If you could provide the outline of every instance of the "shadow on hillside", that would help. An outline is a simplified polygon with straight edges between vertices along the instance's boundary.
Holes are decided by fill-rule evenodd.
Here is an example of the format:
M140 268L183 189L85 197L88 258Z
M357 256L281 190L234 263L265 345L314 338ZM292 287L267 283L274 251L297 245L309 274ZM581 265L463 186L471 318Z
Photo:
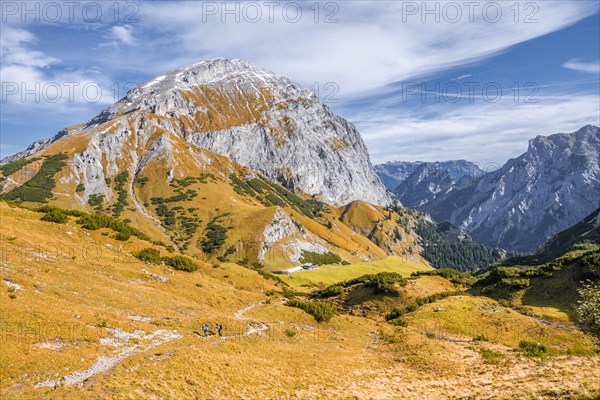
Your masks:
M571 322L577 322L577 316L575 307L579 298L577 291L576 277L572 266L555 272L553 277L548 279L539 278L533 279L530 287L528 287L522 297L522 306L545 307L550 307L558 309L568 315Z

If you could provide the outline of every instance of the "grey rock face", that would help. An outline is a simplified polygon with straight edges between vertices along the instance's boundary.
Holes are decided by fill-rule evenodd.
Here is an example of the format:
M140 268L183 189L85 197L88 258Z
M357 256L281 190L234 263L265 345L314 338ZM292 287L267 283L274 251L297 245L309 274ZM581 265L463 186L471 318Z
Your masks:
M434 198L425 196L420 203L415 203L415 207L429 213L438 221L448 220L466 230L476 241L516 251L533 252L550 237L580 221L600 206L600 131L598 127L589 125L571 134L562 133L549 136L539 136L530 141L528 151L516 159L511 159L499 170L487 173L471 182L458 183L438 193Z
M398 186L415 173L422 174L422 166L426 167L426 171L431 175L430 180L435 180L437 176L442 176L447 173L451 179L457 182L466 177L474 179L484 174L484 171L475 163L464 160L450 160L452 161L430 162L415 161L417 162L391 161L384 164L379 164L374 166L375 171L387 188L396 193Z
M273 181L278 181L290 189L312 195L329 204L342 205L357 199L380 205L389 205L395 202L393 195L387 191L373 170L366 147L358 132L352 124L330 111L309 89L303 89L285 78L240 60L213 59L163 74L130 91L124 98L103 111L85 125L84 130L114 119L126 117L143 118L147 115L153 119L152 129L160 128L202 148L227 156L234 161L262 173ZM32 147L32 152L39 151L47 142Z

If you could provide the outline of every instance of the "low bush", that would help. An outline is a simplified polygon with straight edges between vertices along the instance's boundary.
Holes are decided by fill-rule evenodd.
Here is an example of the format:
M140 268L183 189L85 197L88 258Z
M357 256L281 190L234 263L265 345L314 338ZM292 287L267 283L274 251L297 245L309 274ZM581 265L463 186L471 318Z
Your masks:
M461 285L469 287L475 283L478 280L470 274L465 272L461 272L453 269L447 268L443 268L441 269L436 269L428 271L422 271L414 272L410 275L414 277L423 276L440 276L445 278L449 280L456 285Z
M522 352L525 355L529 357L542 357L546 356L547 352L547 348L543 344L535 343L523 340L519 344L518 351Z
M40 160L38 159L40 158L36 157L35 158L27 159L23 158L0 166L0 170L5 175L3 176L8 176L18 171L24 167L25 166L35 161Z
M162 261L167 265L177 270L185 271L190 272L196 271L198 269L198 265L191 259L187 257L179 255L176 255L171 257L162 257Z
M302 253L302 257L300 258L300 262L305 263L312 263L316 265L333 264L339 264L342 260L340 256L331 252L325 253L326 254L321 254L314 252L304 250Z
M403 308L394 307L391 312L386 315L386 320L390 321L398 318L401 317L406 314L406 310L407 309Z
M526 288L530 286L530 280L526 278L504 278L499 282L499 286L516 288L517 289Z
M487 349L480 349L479 352L482 357L484 360L484 364L495 365L493 364L498 364L500 360L503 356L503 354L499 352Z
M139 259L139 260L151 263L156 264L160 263L161 260L160 251L156 249L150 248L145 248L137 252L133 253L133 256Z
M344 287L340 285L332 285L322 290L317 291L312 294L311 293L311 297L319 297L324 298L337 296L343 293L344 289Z
M64 153L59 153L51 156L47 156L37 173L28 181L22 185L17 187L10 192L2 195L2 198L9 200L17 200L44 203L53 196L52 190L56 187L56 183L53 176L62 169L66 164L65 160L69 157Z
M313 316L317 322L329 322L333 316L337 315L337 310L333 304L327 302L311 301L301 301L292 299L287 301L286 305L298 308Z
M63 224L67 222L68 221L68 217L62 210L58 209L53 209L46 212L47 213L43 216L42 216L41 220L44 221Z
M365 282L365 286L373 288L374 293L378 294L391 295L397 295L397 292L395 288L395 284L397 283L403 286L407 283L399 274L392 272L383 272L368 277L367 281Z
M395 326L403 327L407 327L408 325L408 324L404 319L400 318L396 318L388 322Z

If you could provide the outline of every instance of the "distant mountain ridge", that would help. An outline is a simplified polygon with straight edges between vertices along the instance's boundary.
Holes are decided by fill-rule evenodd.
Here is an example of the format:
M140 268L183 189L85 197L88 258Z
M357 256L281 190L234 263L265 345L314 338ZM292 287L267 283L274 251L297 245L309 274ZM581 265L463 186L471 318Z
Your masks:
M519 157L510 160L500 169L469 180L462 179L457 182L445 171L433 173L429 166L421 166L398 186L395 193L405 205L428 213L437 221L448 220L468 232L476 241L518 252L532 252L555 234L582 220L600 205L600 128L588 125L573 133L563 133L546 136L538 136L530 141L528 150Z
M382 164L375 165L374 169L386 187L391 191L395 191L399 185L415 173L425 168L432 174L444 175L447 173L451 179L458 182L465 176L469 177L476 178L484 174L484 171L475 163L464 160L449 160L451 161L429 162L416 161L414 162L392 161Z

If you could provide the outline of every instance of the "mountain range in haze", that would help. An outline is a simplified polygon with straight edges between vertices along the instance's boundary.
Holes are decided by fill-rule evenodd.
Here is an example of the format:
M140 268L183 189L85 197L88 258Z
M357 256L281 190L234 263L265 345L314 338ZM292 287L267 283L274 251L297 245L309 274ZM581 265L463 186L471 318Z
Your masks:
M528 150L520 156L505 163L500 169L484 173L471 163L463 161L450 161L442 163L420 163L409 173L404 172L412 163L395 162L374 166L383 182L399 182L393 191L404 205L429 213L435 220L442 221L447 220L467 231L477 241L520 252L532 252L555 234L579 222L600 205L600 130L597 126L588 125L573 133L563 133L546 136L538 136L530 141ZM456 174L466 165L472 165L472 173Z

